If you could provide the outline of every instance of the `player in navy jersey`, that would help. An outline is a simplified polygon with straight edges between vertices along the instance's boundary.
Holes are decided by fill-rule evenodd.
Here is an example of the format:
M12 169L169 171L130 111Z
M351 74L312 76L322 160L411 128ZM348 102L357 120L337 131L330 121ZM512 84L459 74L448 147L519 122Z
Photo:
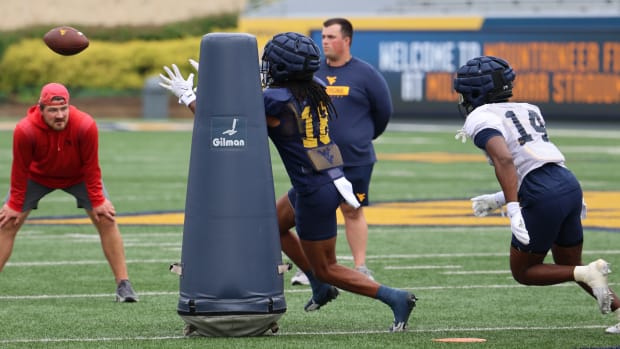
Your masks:
M279 153L293 186L288 194L294 212L294 224L297 228L297 236L289 231L280 234L283 250L308 276L314 294L305 307L306 311L316 310L338 296L338 288L380 300L392 309L394 319L389 331L398 332L405 330L411 312L415 306L417 299L412 293L380 284L358 271L338 264L335 250L337 233L336 211L341 203L345 202L354 208L360 206L353 193L351 184L344 176L341 156L337 145L331 140L328 124L337 117L333 104L321 81L313 77L319 66L319 48L309 37L296 33L289 32L275 35L266 45L263 51L261 73L264 87L263 94L269 136ZM172 70L164 66L167 76L161 75L163 87L169 90L194 111L193 74L184 79L175 65Z
M608 286L609 263L601 259L582 266L583 227L580 219L585 218L586 210L581 187L575 176L566 166L564 156L548 137L545 122L539 107L531 104L510 102L515 73L506 61L492 56L482 56L470 60L458 70L453 89L461 96L459 106L466 119L463 127L456 137L464 142L468 138L472 139L475 145L484 151L495 171L496 177L502 190L493 194L482 195L472 198L472 207L476 216L484 216L505 204L510 221L512 233L510 253L510 266L514 279L522 284L542 286L574 281L597 300L600 310L604 314L614 310L620 320L620 302ZM607 329L608 333L620 333L620 323ZM544 264L548 251L552 252L554 264Z
M384 78L372 65L352 55L350 50L353 37L353 27L349 20L342 18L331 18L323 22L322 37L323 52L325 57L315 75L326 83L328 93L331 97L339 117L330 123L330 136L340 148L344 162L344 171L346 178L352 182L354 191L362 206L369 205L369 188L374 165L377 160L372 142L383 133L393 112L393 108L389 88ZM340 206L345 222L345 231L352 254L355 267L372 278L372 273L366 266L366 254L368 235L368 228L363 208L355 210L346 204ZM301 283L300 275L296 275L291 281ZM279 207L285 207L285 203L280 203Z

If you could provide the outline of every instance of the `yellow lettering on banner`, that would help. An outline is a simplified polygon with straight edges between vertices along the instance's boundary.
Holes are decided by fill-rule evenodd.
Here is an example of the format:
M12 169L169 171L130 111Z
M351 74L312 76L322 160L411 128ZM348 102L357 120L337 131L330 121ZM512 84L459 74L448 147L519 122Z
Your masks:
M337 97L348 96L349 94L349 90L350 90L349 86L327 86L326 89L327 94L333 97Z
M453 102L457 101L457 94L453 90L453 73L427 73L425 78L426 78L426 89L425 99L428 101L444 101Z
M601 68L600 65L600 49L598 44L589 42L585 44L582 51L584 55L584 72L599 72Z
M501 57L507 60L517 73L514 91L515 100L537 102L600 104L613 104L620 103L620 49L620 42L605 42L601 44L588 41L578 41L574 42L520 42L514 43L502 42L485 44L484 54Z
M556 42L525 42L515 43L500 42L496 43L485 43L484 50L486 55L490 55L500 57L507 60L517 72L522 72L526 71L535 72L545 71L556 72L596 72L600 71L599 55L600 51L598 43L594 42L568 42L564 43Z
M620 42L605 42L603 45L603 51L602 49L603 58L602 71L607 72L614 73L612 72L620 73Z
M575 74L557 73L553 75L553 101L557 103L587 103L592 104L596 103L603 104L607 104L620 103L620 75L600 74Z
M567 103L566 92L566 85L564 81L564 78L559 74L555 74L555 75L552 81L552 100L557 103Z
M549 102L550 96L549 73L518 73L513 90L515 101L534 102Z

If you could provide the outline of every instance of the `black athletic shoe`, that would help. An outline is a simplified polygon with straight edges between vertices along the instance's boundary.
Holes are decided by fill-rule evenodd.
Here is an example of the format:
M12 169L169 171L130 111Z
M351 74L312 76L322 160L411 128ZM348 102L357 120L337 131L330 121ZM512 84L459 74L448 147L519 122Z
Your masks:
M304 310L307 312L314 311L319 309L326 304L331 301L337 298L339 292L337 288L333 286L328 286L327 290L316 300L312 297L304 307Z

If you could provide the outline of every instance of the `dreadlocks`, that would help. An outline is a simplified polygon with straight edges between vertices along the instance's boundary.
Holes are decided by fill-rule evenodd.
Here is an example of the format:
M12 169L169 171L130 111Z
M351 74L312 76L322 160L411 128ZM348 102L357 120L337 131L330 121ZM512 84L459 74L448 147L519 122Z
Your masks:
M288 88L291 92L293 96L298 102L303 103L303 101L307 100L311 115L315 118L322 114L326 110L330 119L337 117L337 113L331 98L327 93L324 86L313 79L311 80L303 81L297 80L278 83L279 86ZM325 109L322 111L318 108Z

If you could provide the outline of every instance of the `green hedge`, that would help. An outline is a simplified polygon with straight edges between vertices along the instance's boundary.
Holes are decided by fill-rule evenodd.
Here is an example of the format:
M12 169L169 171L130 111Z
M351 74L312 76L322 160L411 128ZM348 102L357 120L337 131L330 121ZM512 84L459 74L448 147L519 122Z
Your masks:
M198 59L202 36L209 32L237 30L220 28L236 28L237 14L198 19L156 27L78 28L86 34L90 41L90 46L80 54L73 56L61 56L50 50L41 39L48 28L31 28L1 36L5 45L0 60L0 100L30 100L37 95L42 85L48 82L55 81L70 85L73 94L121 94L142 89L147 77L160 74L164 65L177 64L185 74L194 70L188 62L188 58Z
M182 38L190 36L200 36L206 33L218 30L215 28L233 28L237 27L238 17L238 13L229 13L215 16L199 17L184 21L176 22L158 26L122 26L114 27L86 26L77 24L63 23L62 24L74 27L86 34L89 39L94 40L121 42L135 40L166 40ZM45 33L56 25L39 25L20 29L7 31L0 31L0 57L4 55L5 50L11 45L16 43L24 39L29 39L42 38Z
M40 40L24 40L17 44L11 45L0 62L0 93L9 96L29 95L33 91L38 91L43 84L54 81L69 85L74 90L134 90L142 88L147 77L161 73L163 65L177 64L185 75L193 70L187 58L199 59L201 36L183 39L160 41L133 41L118 43L92 41L89 47L81 53L73 56L62 56L54 53Z

